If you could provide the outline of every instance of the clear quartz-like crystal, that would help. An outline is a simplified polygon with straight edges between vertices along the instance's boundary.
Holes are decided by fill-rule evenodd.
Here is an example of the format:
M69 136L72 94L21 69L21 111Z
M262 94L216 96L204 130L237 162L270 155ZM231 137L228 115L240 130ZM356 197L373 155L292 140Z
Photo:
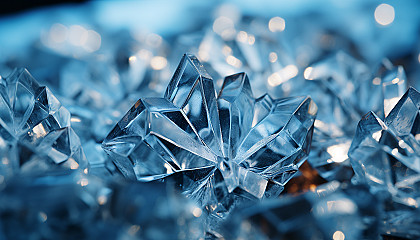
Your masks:
M11 75L0 81L1 105L0 113L1 137L5 142L5 147L7 144L16 145L8 154L10 159L3 161L3 165L9 165L20 166L22 171L31 171L31 168L45 169L52 168L57 166L72 169L86 169L87 163L79 139L70 126L70 114L68 110L64 108L47 87L40 86L37 82L26 69L15 69Z
M338 52L312 65L305 70L304 77L308 80L307 85L303 92L310 95L317 103L320 109L315 124L314 138L309 162L320 172L321 176L328 180L338 179L343 180L349 180L352 174L348 156L348 152L356 127L356 123L362 115L371 110L380 116L387 115L406 89L406 78L402 66L394 67L388 60L384 60L373 77L367 65L342 52Z
M419 123L420 93L411 87L403 96L384 121L371 112L365 115L359 123L356 134L349 152L352 164L356 174L355 179L360 182L365 182L372 186L376 191L385 190L397 195L400 199L410 205L416 204L420 189L409 187L414 183L418 182L418 178L420 175L420 149L417 135L420 133ZM407 188L411 188L408 193Z
M360 121L358 125L357 131L349 151L350 160L355 173L354 181L368 184L372 191L385 198L391 194L390 206L386 211L386 215L385 219L387 228L400 235L420 237L420 231L408 232L408 229L418 229L418 217L409 217L404 221L400 220L406 216L415 216L420 200L420 152L418 135L420 134L420 93L411 87L402 97L384 120L381 120L375 113L371 112L365 115Z
M211 77L207 74L199 61L192 55L184 55L168 87L164 98L152 98L140 99L120 121L103 142L103 146L120 170L127 178L148 181L160 179L171 176L182 186L182 190L188 195L213 209L230 205L220 201L229 201L229 198L220 197L234 191L241 195L245 193L250 197L257 198L277 196L287 182L296 172L307 156L311 140L313 124L318 108L310 98L304 97L287 98L275 100L266 95L254 100L247 75L242 73L226 77L222 90L217 98Z

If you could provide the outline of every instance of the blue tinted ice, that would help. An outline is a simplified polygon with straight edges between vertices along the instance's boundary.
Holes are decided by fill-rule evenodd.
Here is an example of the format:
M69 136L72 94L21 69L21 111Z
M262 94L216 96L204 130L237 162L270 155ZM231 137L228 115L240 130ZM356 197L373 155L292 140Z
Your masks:
M330 180L335 179L348 180L353 175L347 155L356 127L356 123L362 115L369 111L373 111L381 116L388 113L396 103L396 100L406 91L406 79L404 71L401 66L394 67L389 61L384 60L373 75L366 64L343 52L338 52L313 64L305 69L304 76L307 80L307 87L302 90L311 96L317 103L319 107L319 111L315 126L314 138L311 155L309 161L320 173L323 178Z
M391 196L390 203L386 214L387 231L396 232L397 235L402 234L407 237L420 236L420 231L411 231L419 227L418 210L420 195L420 170L419 125L420 93L411 87L402 97L384 120L378 117L375 113L371 112L367 114L360 120L356 133L349 151L350 160L355 173L354 181L368 184L373 192L377 193L384 198Z
M310 98L304 97L273 99L267 95L254 99L247 75L242 73L226 77L221 91L216 98L213 81L195 57L191 55L184 55L168 87L164 98L150 98L140 99L120 121L103 142L103 147L126 178L142 181L158 180L174 174L186 194L206 205L214 205L216 209L220 202L213 200L234 191L254 198L271 197L277 196L291 177L297 172L299 167L307 157L311 140L313 124L318 108ZM224 198L219 200L228 201Z
M31 171L35 169L42 169L46 170L51 168L60 167L72 169L85 169L88 165L79 141L78 137L70 126L70 113L61 104L46 86L40 86L36 80L32 77L26 69L15 69L11 75L4 79L0 79L0 102L1 100L0 118L2 146L7 152L1 153L6 155L1 165L3 168L15 171L19 169L23 171Z
M378 236L380 217L380 211L378 201L369 191L367 187L362 185L341 185L337 182L333 181L317 188L310 192L297 196L286 196L282 198L266 200L257 204L253 204L233 212L225 223L219 227L216 231L227 239L286 239L374 239Z

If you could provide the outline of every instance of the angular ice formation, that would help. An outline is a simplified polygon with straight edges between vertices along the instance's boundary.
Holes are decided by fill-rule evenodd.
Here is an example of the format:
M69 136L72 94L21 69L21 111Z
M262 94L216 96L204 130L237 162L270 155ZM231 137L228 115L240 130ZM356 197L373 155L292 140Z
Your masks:
M312 135L313 123L318 109L309 97L274 99L267 95L254 99L247 75L242 73L226 77L221 91L216 98L213 81L194 55L184 55L166 91L164 98L150 98L140 99L118 123L103 142L103 147L113 160L125 177L142 181L150 181L164 178L173 175L185 193L205 205L213 205L213 200L232 192L254 198L271 197L277 196L283 189L284 184L297 172L299 167L307 157ZM220 203L216 201L214 208Z
M79 139L70 126L70 114L68 110L64 108L47 87L39 85L26 69L15 69L11 75L6 78L0 80L0 130L1 147L10 150L1 154L9 155L1 161L1 169L8 169L14 172L20 168L23 171L37 169L42 169L46 170L51 168L62 167L72 169L85 169L88 165L81 147Z
M411 238L420 238L418 210L420 202L420 147L419 143L420 125L420 93L412 87L402 97L384 120L380 119L375 113L371 112L365 115L358 124L357 131L349 151L352 166L355 173L354 181L368 184L373 192L384 198L389 202L386 211L385 223L387 227L385 231L398 235ZM391 196L390 200L387 196Z
M376 191L388 191L396 196L401 201L408 205L418 206L420 190L418 187L420 176L420 149L419 145L420 123L420 93L411 87L404 95L386 118L382 120L373 112L366 114L359 122L356 134L349 151L352 165L355 172L355 179L359 182L363 182L368 184Z
M320 173L327 180L339 179L346 180L350 179L352 172L347 154L356 128L356 123L362 115L369 111L373 111L381 116L388 113L396 103L395 99L400 98L406 89L406 81L404 71L401 66L395 67L388 61L384 60L374 77L366 64L357 60L343 52L338 52L314 64L305 70L304 77L308 80L307 85L303 92L310 95L319 106L319 112L315 125L315 129L311 154L309 161Z

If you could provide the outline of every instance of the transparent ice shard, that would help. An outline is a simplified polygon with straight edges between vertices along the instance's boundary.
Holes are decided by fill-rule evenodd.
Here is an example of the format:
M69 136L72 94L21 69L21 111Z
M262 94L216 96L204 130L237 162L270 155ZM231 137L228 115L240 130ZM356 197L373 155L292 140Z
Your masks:
M403 96L385 120L383 121L372 112L364 116L359 123L356 134L349 152L351 159L352 165L355 170L357 181L365 182L371 185L373 189L389 191L394 194L401 197L407 204L412 205L414 200L409 200L410 194L406 193L406 188L417 181L416 179L420 173L420 166L419 143L416 137L419 130L418 124L420 101L420 93L411 87ZM413 194L419 194L415 188L410 190ZM417 199L416 195L414 195L410 198Z
M355 133L356 123L365 112L372 111L381 116L390 112L389 108L396 104L395 100L402 96L406 88L406 81L404 71L401 66L394 67L388 60L384 60L373 75L366 64L357 60L344 52L338 52L306 68L304 76L307 80L307 87L303 88L304 93L309 94L318 103L319 111L315 126L314 138L309 162L320 172L321 176L328 180L349 180L353 174L350 165L348 154L352 139Z
M418 219L414 218L407 219L403 224L397 219L402 216L409 215L418 209L420 197L420 153L418 136L419 132L419 123L420 93L411 87L402 97L384 120L380 119L377 115L372 112L365 115L360 121L349 152L351 163L355 173L354 181L368 184L372 191L391 202L390 205L399 205L399 207L388 207L386 210L386 220L391 229L395 228L400 229L418 227ZM417 231L414 236L419 237L420 233ZM404 234L396 230L397 234ZM391 196L390 200L387 196Z
M96 143L95 141L91 140L83 144L83 149L87 159L89 162L89 174L91 174L105 179L113 177L122 177L116 166L108 156L103 150L100 143Z
M192 124L199 132L198 133L201 138L218 156L223 156L222 150L221 133L216 98L216 94L213 83L213 79L208 74L205 70L204 67L195 56L186 54L183 57L165 93L165 98L172 102L175 106L180 107Z
M225 152L231 158L233 159L239 146L237 145L241 142L252 126L254 102L255 102L248 77L245 73L240 73L238 74L232 75L225 78L224 85L218 97L219 114L221 119L224 119L220 123L222 133Z
M211 77L207 74L199 61L193 55L184 55L168 87L164 98L150 98L140 99L118 123L103 142L103 148L108 153L125 177L141 181L148 181L171 178L179 185L184 193L212 211L216 209L229 210L232 199L227 196L232 193L249 198L275 197L280 193L284 186L307 157L311 140L314 120L318 109L309 97L300 97L280 99L273 99L266 95L254 100L247 75L242 73L226 77L221 91L217 98Z
M2 102L0 123L3 130L1 135L9 144L14 141L15 148L19 150L15 153L18 159L12 162L12 157L8 163L19 167L24 171L29 170L31 165L33 168L39 162L39 169L48 169L47 165L52 168L61 167L72 169L83 169L87 168L87 162L80 144L80 140L70 126L70 114L68 110L64 108L47 87L41 86L37 82L26 69L15 69L7 78L1 79L0 85ZM29 150L22 152L22 148Z

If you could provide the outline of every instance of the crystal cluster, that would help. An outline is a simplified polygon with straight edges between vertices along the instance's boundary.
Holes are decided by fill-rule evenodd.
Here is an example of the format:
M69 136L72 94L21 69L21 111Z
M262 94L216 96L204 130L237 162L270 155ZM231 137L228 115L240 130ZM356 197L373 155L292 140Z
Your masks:
M313 124L318 109L310 98L304 97L287 98L274 100L268 94L254 99L248 78L244 72L226 77L221 91L216 98L212 79L194 55L184 55L165 93L165 98L150 98L140 99L120 121L106 138L103 144L104 149L109 154L125 177L142 181L150 181L164 178L177 173L177 178L182 178L182 191L203 204L209 206L225 202L228 193L235 191L240 195L246 194L256 198L278 196L289 179L297 172L299 167L307 157L311 141Z
M56 168L78 169L87 170L88 165L78 137L70 126L70 113L61 104L46 86L40 86L36 80L32 77L26 69L15 69L12 74L6 78L0 80L1 102L0 117L2 160L0 167L3 176L10 176L20 171L24 172L37 170L42 171L50 170Z
M420 174L420 153L419 142L420 120L419 116L420 104L420 93L411 87L402 97L391 111L387 117L383 120L374 113L370 112L361 119L358 125L356 133L349 151L349 154L355 174L354 180L358 182L367 184L371 187L372 191L381 195L391 195L392 201L387 218L388 224L394 227L394 231L400 234L404 234L416 236L420 236L418 221L418 208L420 197L420 184L419 180ZM407 223L412 225L410 231L406 225ZM394 207L398 204L407 207ZM405 218L405 223L398 219Z
M311 164L318 170L323 177L329 180L349 180L353 174L347 154L356 128L356 124L363 114L369 111L375 112L380 116L388 115L390 110L396 104L396 100L401 97L406 89L406 77L402 66L394 67L387 59L372 73L366 64L357 60L343 52L338 52L306 68L304 76L307 80L308 87L303 89L303 93L308 93L317 103L320 110L315 124L314 139L310 160Z

